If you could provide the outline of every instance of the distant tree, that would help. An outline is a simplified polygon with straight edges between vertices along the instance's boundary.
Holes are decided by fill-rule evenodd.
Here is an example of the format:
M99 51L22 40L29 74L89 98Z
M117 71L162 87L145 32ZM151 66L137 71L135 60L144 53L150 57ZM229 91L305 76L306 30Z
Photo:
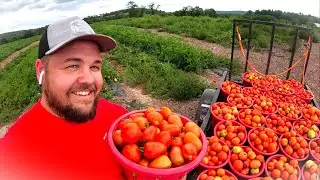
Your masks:
M214 17L216 16L216 11L215 10L211 8L212 9L206 9L204 10L204 14L205 16Z
M142 5L140 8L140 12L138 16L141 17L143 17L146 9L146 7Z
M6 38L2 38L0 42L0 44L4 44L9 42Z
M248 11L247 12L245 15L252 15L254 13L250 10Z
M149 4L148 7L150 10L152 15L154 15L157 11L159 9L160 5L157 5L153 2Z
M129 17L135 17L139 15L140 13L135 9L139 6L133 1L129 1L127 4L127 9L129 9Z
M138 5L133 1L129 1L127 4L127 9L134 9L138 7Z
M197 6L193 8L191 8L191 16L200 16L204 15L204 13L203 9L198 6Z
M24 32L23 38L28 38L33 36L33 35L32 31L28 30Z

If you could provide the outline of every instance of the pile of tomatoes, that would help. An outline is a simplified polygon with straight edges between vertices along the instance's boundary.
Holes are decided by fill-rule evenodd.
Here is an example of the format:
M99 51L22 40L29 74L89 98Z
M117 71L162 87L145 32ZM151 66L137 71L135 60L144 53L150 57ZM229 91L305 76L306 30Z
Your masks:
M262 155L257 153L253 151L251 147L245 146L234 146L232 149L229 165L231 169L243 175L253 175L253 176L261 174L264 170L264 162L265 164L264 158Z
M207 151L205 156L201 162L203 164L207 166L218 167L224 164L226 164L229 159L230 155L230 151L228 146L224 143L222 141L221 142L217 136L213 136L209 138L208 143Z
M164 169L174 167L178 167L188 163L194 160L202 149L201 130L195 122L184 122L179 115L172 112L169 108L164 106L159 112L150 106L146 111L132 114L128 117L122 120L118 125L116 129L113 133L113 140L116 146L125 158L129 159L129 160L142 166L153 168Z
M291 180L298 180L300 174L300 170L298 166L298 161L296 160L289 160L286 156L282 155L274 155L276 156L270 157L267 161L267 170L266 168L267 175L275 179L280 178L286 180L286 179Z

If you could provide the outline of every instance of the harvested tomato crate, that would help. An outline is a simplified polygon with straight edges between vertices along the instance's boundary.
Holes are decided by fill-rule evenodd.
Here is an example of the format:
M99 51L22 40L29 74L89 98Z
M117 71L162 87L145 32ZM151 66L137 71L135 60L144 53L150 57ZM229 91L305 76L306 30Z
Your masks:
M307 111L302 109L308 104L320 110L319 104L314 97L306 97L302 96L296 99L290 98L304 92L305 96L309 96L312 92L307 84L303 84L305 73L307 69L308 61L312 45L312 40L309 39L307 46L306 60L301 81L293 80L289 80L290 73L293 62L294 55L294 51L292 51L288 70L286 72L286 80L280 80L269 75L269 69L271 61L272 50L274 38L275 28L280 27L293 28L296 32L293 43L292 48L295 49L298 33L300 31L308 31L309 29L296 26L261 21L249 20L233 20L233 26L232 45L230 66L229 69L221 70L221 78L216 89L206 89L202 95L198 106L195 120L208 137L215 135L214 132L215 125L219 123L222 120L228 120L232 121L236 118L241 118L228 115L224 117L223 114L216 115L212 107L215 103L220 102L230 103L230 101L240 102L244 98L240 96L233 96L229 99L227 95L231 92L236 93L241 93L246 95L252 93L252 100L264 96L269 97L273 100L266 100L266 102L252 102L247 99L240 105L236 103L232 105L237 106L239 113L241 109L250 108L258 108L259 103L263 103L263 107L268 106L268 111L261 110L264 117L268 117L271 113L278 113L283 119L287 119L290 123L287 127L293 127L293 121L300 119L307 119L313 122L311 116L303 112ZM248 71L248 62L249 57L251 36L252 36L251 30L253 24L261 24L271 26L272 30L269 54L266 71L262 74L256 74L256 76L252 76ZM238 24L246 24L249 29L249 35L247 43L247 50L245 68L241 76L236 77L232 73L235 39L237 37L236 33ZM188 174L187 179L196 179L201 171L198 167ZM284 110L280 107L287 107L286 104L279 104L279 102L287 103L294 103L297 107L291 107ZM268 83L263 84L262 81L250 81L260 78L268 79ZM233 87L222 88L224 84L231 84ZM227 164L224 168L232 173L231 169ZM246 125L248 133L252 127ZM299 165L301 168L305 161L301 161ZM264 172L260 177L265 177L268 175ZM320 123L314 123L319 128ZM279 149L276 154L282 154ZM249 146L248 140L244 145ZM277 133L284 131L281 128ZM256 88L250 88L244 88L252 86ZM269 156L266 156L265 162L266 161ZM264 94L258 94L262 92ZM316 121L320 122L320 119Z

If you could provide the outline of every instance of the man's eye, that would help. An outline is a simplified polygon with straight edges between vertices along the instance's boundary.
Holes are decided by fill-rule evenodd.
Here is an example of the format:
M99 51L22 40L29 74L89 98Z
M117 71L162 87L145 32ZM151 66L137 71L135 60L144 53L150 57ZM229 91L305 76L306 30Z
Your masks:
M96 70L100 70L100 67L96 66L91 66L91 69Z
M70 65L72 66L68 66L67 69L77 69L79 67L76 65Z

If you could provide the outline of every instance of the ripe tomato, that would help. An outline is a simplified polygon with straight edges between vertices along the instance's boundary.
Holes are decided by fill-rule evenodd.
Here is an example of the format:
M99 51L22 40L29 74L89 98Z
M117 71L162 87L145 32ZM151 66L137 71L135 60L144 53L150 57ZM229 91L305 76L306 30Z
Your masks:
M135 144L131 144L127 145L123 148L122 153L124 156L125 157L130 160L136 163L138 163L140 161L141 155L139 149L139 147Z
M167 147L169 147L170 146L172 141L172 137L170 133L166 131L163 131L161 132L157 135L155 140L158 142L164 143L163 144Z
M148 159L154 159L160 156L165 154L167 149L167 148L163 143L159 142L148 142L144 144L144 157Z
M150 126L148 127L143 131L142 136L142 140L147 141L154 141L158 133L157 127L153 126Z
M147 118L149 122L151 122L152 125L157 126L157 127L161 125L163 120L163 116L161 115L162 114L156 111L152 111L150 112L146 115L146 119Z
M136 143L140 139L141 133L141 131L139 127L136 123L130 122L125 124L124 124L121 130L121 136L124 142L128 144L132 144Z

